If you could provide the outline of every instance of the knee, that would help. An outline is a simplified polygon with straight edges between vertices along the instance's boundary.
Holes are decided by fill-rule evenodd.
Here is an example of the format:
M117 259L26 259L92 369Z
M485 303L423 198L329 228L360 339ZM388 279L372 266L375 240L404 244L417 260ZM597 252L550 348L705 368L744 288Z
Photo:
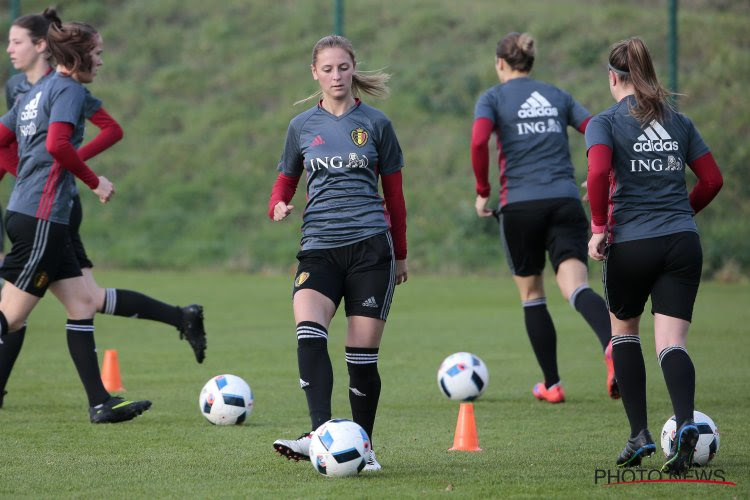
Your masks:
M93 318L97 310L97 305L94 296L90 294L82 294L81 296L76 298L76 300L67 307L67 312L70 319L84 319Z

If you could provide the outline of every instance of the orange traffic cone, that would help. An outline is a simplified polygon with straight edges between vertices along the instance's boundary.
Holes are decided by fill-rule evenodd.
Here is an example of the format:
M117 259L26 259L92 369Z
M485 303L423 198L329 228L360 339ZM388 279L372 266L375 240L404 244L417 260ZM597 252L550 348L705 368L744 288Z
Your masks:
M473 403L461 403L458 416L453 446L450 450L467 451L482 451L478 444L478 440L475 420Z
M122 386L117 351L113 349L105 350L101 376L103 384L106 390L110 392L124 392L125 388Z

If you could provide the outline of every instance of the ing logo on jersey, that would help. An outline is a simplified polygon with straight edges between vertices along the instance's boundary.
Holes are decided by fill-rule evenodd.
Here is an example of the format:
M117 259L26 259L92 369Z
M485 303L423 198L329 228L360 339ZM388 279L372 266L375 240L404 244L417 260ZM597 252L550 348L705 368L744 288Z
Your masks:
M369 137L369 135L367 131L360 127L359 127L351 131L351 136L352 140L356 146L361 147L365 145Z
M295 287L299 287L300 286L309 278L310 274L307 272L302 272L296 277L295 282Z

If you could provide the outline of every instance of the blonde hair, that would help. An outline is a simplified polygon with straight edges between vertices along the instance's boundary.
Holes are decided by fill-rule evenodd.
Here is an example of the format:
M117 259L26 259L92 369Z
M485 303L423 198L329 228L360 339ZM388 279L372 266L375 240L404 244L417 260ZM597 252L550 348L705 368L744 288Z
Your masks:
M634 37L616 43L612 46L608 61L610 69L614 72L623 83L631 83L634 89L636 104L629 110L632 116L642 123L647 123L654 119L662 119L667 109L672 109L670 98L673 94L662 86L656 75L650 54L644 42L640 38Z
M352 79L352 93L355 97L359 97L362 92L375 97L384 98L388 96L389 90L386 84L392 75L384 73L380 70L363 72L355 70ZM345 37L338 35L329 35L319 40L315 45L312 52L312 66L316 65L318 53L322 50L330 48L340 48L344 50L348 53L356 67L356 58L352 43ZM309 96L294 103L296 105L310 100L319 98L322 94L322 90L319 90Z

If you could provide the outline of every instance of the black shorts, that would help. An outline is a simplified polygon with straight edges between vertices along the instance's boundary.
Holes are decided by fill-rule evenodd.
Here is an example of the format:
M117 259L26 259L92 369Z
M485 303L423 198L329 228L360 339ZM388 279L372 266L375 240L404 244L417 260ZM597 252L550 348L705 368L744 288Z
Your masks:
M502 208L498 216L501 236L508 264L512 273L517 276L529 276L541 274L545 266L545 251L549 252L549 258L555 272L563 261L573 257L587 265L588 221L580 201L573 198L554 198L511 203Z
M652 314L657 313L691 322L693 308L700 281L702 268L702 251L698 234L688 231L652 238L615 243L608 247L603 270L603 277L605 296L609 310L620 320L635 318L641 315L650 294L652 303Z
M93 267L93 263L88 257L79 232L82 221L82 207L80 199L80 196L76 195L73 199L72 211L70 216L69 227L73 249L81 269Z
M386 320L392 300L395 286L395 259L390 232L385 232L350 245L336 248L303 250L296 255L299 263L294 282L293 294L302 289L313 289L331 299L337 307L344 296L346 316L363 316Z
M51 222L15 212L7 211L6 226L9 239L12 245L10 253L6 256L0 269L0 277L12 283L18 288L38 297L43 297L50 283L64 279L82 276L81 271L72 247L68 225Z

